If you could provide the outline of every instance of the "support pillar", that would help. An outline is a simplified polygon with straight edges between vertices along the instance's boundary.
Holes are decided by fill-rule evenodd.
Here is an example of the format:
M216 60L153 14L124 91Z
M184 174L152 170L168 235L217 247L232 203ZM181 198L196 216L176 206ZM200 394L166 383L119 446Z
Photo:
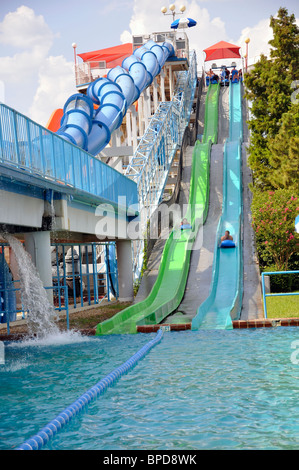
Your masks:
M157 78L155 78L153 82L153 96L154 110L153 114L155 113L158 107L158 91Z
M119 302L129 302L133 301L134 297L133 284L133 272L132 253L131 240L118 240L116 244L117 252L118 275L119 293Z
M161 78L159 79L161 80L160 85L161 97L161 101L164 102L166 101L165 92L165 82L164 78L165 76L165 72L163 68L162 71L160 75Z
M50 231L42 231L40 232L34 232L26 233L24 238L26 251L31 255L32 261L36 267L44 287L52 287L52 273L51 256L51 252ZM50 302L53 303L53 293L52 289L47 289L47 294Z
M132 137L133 153L134 153L136 149L138 144L137 139L137 114L136 110L134 106L131 106L132 120Z

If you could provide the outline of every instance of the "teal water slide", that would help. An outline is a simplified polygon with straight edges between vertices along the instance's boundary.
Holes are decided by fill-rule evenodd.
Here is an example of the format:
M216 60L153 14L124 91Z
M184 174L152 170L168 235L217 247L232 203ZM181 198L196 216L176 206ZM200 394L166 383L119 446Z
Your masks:
M242 178L241 174L242 150L242 129L243 125L242 116L242 90L241 83L230 84L229 109L229 139L225 142L223 166L223 199L222 214L218 225L215 244L211 287L207 298L199 307L196 315L192 321L192 329L232 329L232 320L238 319L241 311L243 290L243 269L242 246L242 219L243 215L242 202ZM236 244L235 248L220 248L220 239L226 230L230 230Z

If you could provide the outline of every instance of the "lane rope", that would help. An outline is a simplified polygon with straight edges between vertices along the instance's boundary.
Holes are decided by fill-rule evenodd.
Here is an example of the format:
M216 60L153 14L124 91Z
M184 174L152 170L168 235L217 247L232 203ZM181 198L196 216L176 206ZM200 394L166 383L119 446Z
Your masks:
M160 342L163 336L163 330L159 329L155 338L146 344L136 353L128 359L125 363L118 367L98 382L98 383L88 390L69 406L65 409L35 435L16 448L15 450L39 450L49 442L51 438L55 436L64 426L70 422L72 418L80 413L86 405L100 396L122 376L132 369L140 360L144 358L149 351Z

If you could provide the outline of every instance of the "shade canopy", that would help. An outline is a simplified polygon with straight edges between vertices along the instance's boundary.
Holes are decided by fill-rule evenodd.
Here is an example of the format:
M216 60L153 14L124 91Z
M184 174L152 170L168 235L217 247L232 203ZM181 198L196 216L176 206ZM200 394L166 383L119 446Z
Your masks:
M90 52L79 54L77 55L85 62L89 62L106 61L107 68L112 68L118 65L121 65L124 58L128 56L133 54L133 47L132 43L127 43L121 45L107 48Z
M241 47L224 41L220 41L204 50L204 51L206 55L205 61L206 61L229 58L241 58L240 51L239 53L240 48Z
M174 29L183 29L183 28L196 26L197 22L191 18L182 18L176 20L171 24L171 28Z

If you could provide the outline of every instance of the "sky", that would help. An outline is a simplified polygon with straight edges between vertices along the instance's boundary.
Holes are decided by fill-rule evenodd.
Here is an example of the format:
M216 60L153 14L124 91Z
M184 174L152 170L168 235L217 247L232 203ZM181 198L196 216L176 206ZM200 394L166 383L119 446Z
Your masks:
M203 49L221 40L227 41L241 46L243 54L245 53L245 39L249 36L249 63L257 60L261 53L269 54L268 42L272 36L272 30L269 26L270 16L275 16L280 6L288 8L289 14L294 13L299 25L299 0L181 0L177 2L170 2L166 0L6 0L0 0L0 101L24 114L42 125L46 125L53 111L57 108L62 108L68 97L76 92L73 66L74 62L74 50L71 44L76 43L78 54L130 42L133 34L148 34L152 32L171 30L172 16L161 14L161 7L175 3L177 12L183 3L187 9L183 14L175 17L190 17L197 21L197 25L187 31L189 38L190 48L196 51L199 72L204 65Z

